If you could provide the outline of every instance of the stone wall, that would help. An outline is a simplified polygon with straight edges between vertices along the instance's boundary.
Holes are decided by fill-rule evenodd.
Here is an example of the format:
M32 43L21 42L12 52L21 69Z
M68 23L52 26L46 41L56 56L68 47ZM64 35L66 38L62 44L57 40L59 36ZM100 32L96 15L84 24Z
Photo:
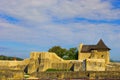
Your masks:
M30 64L29 62L28 66L27 70L28 68L27 73L30 74L34 72L38 72L37 71L40 65L38 59L30 59Z
M75 72L71 72L67 71L69 72L40 72L31 74L31 76L34 76L42 80L43 79L64 79L62 78L67 79L93 79L97 80L102 79L107 79L107 80L111 79L115 80L120 79L120 71L83 71Z
M91 51L91 53L79 53L79 60L92 59L105 59L105 64L109 64L109 52L107 51L100 51L95 50Z
M52 63L52 68L51 66L52 69L63 70L61 69L65 70L78 71L83 70L81 69L82 63L81 65L82 62L81 61L73 60L69 60L67 61L66 59L65 61L56 63Z
M18 61L14 60L16 61L4 60L0 60L0 69L5 69L18 70L24 70L24 69L29 62L29 59L25 59L22 61Z
M91 54L92 53L79 53L79 59L77 60L84 60L90 58Z
M91 53L90 59L104 59L105 60L105 64L109 64L109 52L108 51L104 51L100 50L102 51L92 50Z
M76 65L76 67L72 67L75 65L73 64L80 63L82 62L79 60L80 61L76 60L64 60L56 55L55 53L47 52L32 52L30 56L30 63L28 65L28 73L30 74L34 72L38 72L45 71L48 69L54 69L63 70L61 69L66 70L70 70L71 68L75 68L79 65ZM80 69L80 64L79 67Z
M105 71L105 67L106 69L105 64L105 60L103 59L88 59L84 60L85 62L84 61L85 65L84 69L85 68L84 70L87 71Z
M120 63L110 62L112 63L110 63L107 65L106 66L106 71L120 71Z
M28 73L30 74L34 72L39 72L46 71L48 69L66 70L81 71L104 71L106 70L106 66L108 62L109 64L109 52L103 51L98 51L94 50L90 53L81 53L81 55L82 57L80 58L85 59L85 62L86 61L83 65L83 60L68 60L64 60L56 55L55 53L47 52L32 52L30 56L30 63L28 65ZM86 58L88 59L86 59L84 58ZM107 69L109 69L108 67Z
M84 71L83 66L83 62L79 61L78 63L78 61L74 63L73 68L74 70L72 71Z
M14 70L4 69L0 69L0 80L20 80L24 79L24 72L21 70Z
M4 60L0 60L0 66L6 66L10 67L11 66L15 66L22 63L22 61L14 61Z

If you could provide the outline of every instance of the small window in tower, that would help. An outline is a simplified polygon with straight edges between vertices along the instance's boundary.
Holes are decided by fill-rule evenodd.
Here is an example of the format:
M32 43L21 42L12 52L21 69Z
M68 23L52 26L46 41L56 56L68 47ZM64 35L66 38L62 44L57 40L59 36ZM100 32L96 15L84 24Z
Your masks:
M104 55L101 55L102 58L104 58Z

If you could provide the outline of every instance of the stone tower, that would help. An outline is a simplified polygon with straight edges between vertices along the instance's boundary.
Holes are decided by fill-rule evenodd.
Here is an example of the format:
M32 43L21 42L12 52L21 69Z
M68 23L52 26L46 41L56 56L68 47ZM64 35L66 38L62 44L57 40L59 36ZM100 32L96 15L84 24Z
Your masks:
M108 48L105 44L101 38L98 43L95 45L86 45L80 44L79 49L78 56L78 60L92 59L104 59L106 64L110 63L109 62L109 52L110 48Z

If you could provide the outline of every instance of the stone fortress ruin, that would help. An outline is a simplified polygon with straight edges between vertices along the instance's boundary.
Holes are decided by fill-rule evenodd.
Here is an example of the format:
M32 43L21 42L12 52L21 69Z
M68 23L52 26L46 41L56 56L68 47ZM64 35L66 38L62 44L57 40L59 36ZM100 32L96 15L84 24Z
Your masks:
M2 76L0 76L1 79L6 80L5 78L14 79L12 78L18 79L22 79L24 78L24 74L30 74L31 76L40 78L46 75L46 76L50 78L49 74L53 74L55 75L51 76L53 78L59 75L59 76L63 78L67 78L68 76L72 75L73 77L70 78L78 78L82 75L94 78L95 76L99 77L100 75L105 76L104 72L105 74L112 72L110 75L112 75L114 72L120 79L120 63L112 62L110 62L110 58L109 53L110 48L108 48L105 44L101 38L100 41L95 45L88 45L80 44L78 50L78 60L65 60L56 55L56 53L50 52L31 52L30 57L31 58L25 59L22 61L7 61L1 60L0 63L0 74L2 74ZM47 73L46 70L50 70L48 69L54 70L58 70L58 72ZM5 74L5 72L9 73L10 74ZM81 75L79 75L77 74L79 73ZM77 76L73 76L74 75L77 75ZM102 73L97 73L100 72ZM81 73L84 73L82 74Z

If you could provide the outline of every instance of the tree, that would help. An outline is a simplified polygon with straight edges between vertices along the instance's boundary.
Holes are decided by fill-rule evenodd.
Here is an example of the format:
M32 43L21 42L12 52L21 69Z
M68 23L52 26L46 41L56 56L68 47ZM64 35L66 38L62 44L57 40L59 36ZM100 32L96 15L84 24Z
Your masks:
M0 56L0 60L14 60L14 57L7 56L1 55ZM20 58L16 57L16 60L22 60L24 59Z
M72 60L76 60L78 56L78 52L77 48L70 48L68 51L67 49L66 56L64 59Z
M51 48L47 51L50 52L55 52L59 57L63 58L63 57L65 54L67 50L64 48L59 47L61 46L55 46Z
M71 48L68 50L64 48L62 48L59 46L55 46L51 48L47 51L50 52L54 52L60 57L67 60L76 60L78 56L78 52L77 48Z

